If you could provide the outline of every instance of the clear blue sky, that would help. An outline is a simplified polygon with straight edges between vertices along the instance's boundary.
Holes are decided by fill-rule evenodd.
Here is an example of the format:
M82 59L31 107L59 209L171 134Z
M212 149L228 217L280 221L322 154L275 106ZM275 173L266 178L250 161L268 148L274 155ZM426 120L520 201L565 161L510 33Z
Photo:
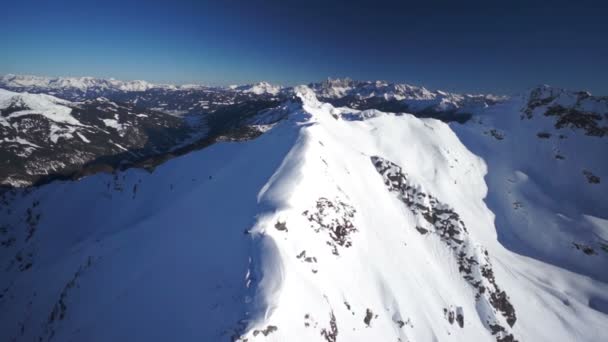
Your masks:
M608 95L608 1L490 1L325 1L313 0L291 1L151 1L111 0L102 1L20 0L3 2L0 24L0 74L11 73L56 76L89 76L147 80L156 82L226 84L264 80L284 84L305 83L331 77L349 76L358 79L380 79L417 84L445 90L512 93L543 83L575 89L586 89L598 94Z

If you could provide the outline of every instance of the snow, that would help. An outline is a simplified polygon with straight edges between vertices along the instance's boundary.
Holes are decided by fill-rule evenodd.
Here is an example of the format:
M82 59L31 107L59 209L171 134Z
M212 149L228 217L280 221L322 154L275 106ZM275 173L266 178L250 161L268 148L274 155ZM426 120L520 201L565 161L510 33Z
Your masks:
M121 132L124 130L124 126L123 125L119 123L117 119L102 119L103 123L108 127L113 128L119 132Z
M439 112L447 112L451 111L466 112L480 108L484 108L493 103L505 101L509 97L493 95L460 94L445 92L440 90L432 91L425 88L406 84L391 83L383 81L356 81L348 78L342 79L329 79L323 82L310 85L317 95L324 99L334 99L351 98L359 100L367 100L377 98L381 98L386 101L395 101L404 104L411 112L421 112L428 110Z
M329 78L320 84L313 85L313 88L319 96L326 98L341 98L347 96L352 96L360 98L382 97L387 100L395 99L396 100L427 100L434 99L439 95L449 95L441 92L434 93L423 87L418 87L406 84L396 84L383 81L365 82L356 81L348 78L342 79L333 79Z
M90 143L90 140L89 140L82 134L78 132L75 133L86 143Z
M158 87L155 85L141 80L122 82L124 81L110 80L110 84L123 91L131 92L136 91L144 91Z
M606 264L605 254L593 259L573 247L573 242L592 246L597 250L601 249L592 231L597 231L585 217L592 216L606 219L608 204L603 200L607 183L589 184L583 173L588 169L601 178L608 178L608 161L601 157L608 149L607 138L586 135L584 130L567 128L555 129L556 118L541 114L550 104L536 108L529 119L519 110L528 104L529 97L516 97L507 102L492 107L477 115L465 125L454 124L452 128L463 142L473 152L482 156L490 169L485 180L493 191L488 194L488 206L497 215L496 220L499 241L511 250L607 282L608 278L602 270ZM573 104L571 95L560 90L545 88L541 91L558 97L551 103ZM497 140L489 133L492 129L502 133L502 140ZM549 133L549 138L539 138L538 133ZM546 235L538 236L538 227L542 227Z
M17 239L14 246L0 250L3 272L0 283L0 336L21 341L44 339L85 341L138 340L221 341L493 341L511 336L520 341L602 341L608 328L606 269L608 253L589 256L571 247L571 238L591 238L590 231L606 238L606 183L586 184L579 167L589 168L606 178L605 141L584 135L540 144L536 135L540 128L556 134L550 117L519 118L526 99L513 99L476 114L472 120L463 125L379 112L337 108L318 100L314 90L304 86L294 89L303 105L290 104L279 110L263 113L253 121L271 128L257 139L245 142L222 142L166 162L151 172L138 169L90 176L75 182L55 182L15 197L11 203L12 214L2 215L0 221ZM490 294L501 295L513 306L516 320L510 325L509 315L494 306ZM29 207L31 217L41 214L28 241L27 232L32 226L23 222ZM567 155L565 166L553 157L554 147ZM442 223L459 232L452 236L440 229ZM505 136L501 141L486 132L497 129ZM523 203L524 209L513 210L513 199ZM424 218L430 207L435 219ZM494 323L505 331L492 332ZM485 286L483 294L474 284ZM459 260L460 251L468 258Z
M4 138L0 140L0 142L13 143L17 143L23 145L25 145L36 148L40 148L41 147L37 145L28 141L27 140L20 137L15 137L17 138Z
M63 126L61 127L57 125L51 123L49 135L49 140L54 144L58 142L60 138L67 139L72 139L73 137L73 133L77 130L73 127L69 126Z
M79 126L83 125L71 115L72 108L68 107L73 103L48 95L40 94L18 93L0 89L0 108L5 109L12 105L20 107L25 107L25 109L10 113L8 116L0 118L0 120L5 121L11 118L27 115L38 114L44 116L50 120L58 123L62 123Z
M282 90L281 86L271 84L267 82L260 82L252 84L237 86L230 86L229 89L236 90L245 93L252 93L257 95L268 94L273 95L277 95Z
M128 149L116 143L113 143L115 146L124 151L129 151Z
M153 84L142 80L128 81L123 81L112 79L108 80L90 77L60 77L56 78L25 75L15 75L10 74L0 77L0 85L15 88L35 88L51 90L78 90L83 92L108 90L110 89L128 92L138 92L156 88L177 89L172 85Z

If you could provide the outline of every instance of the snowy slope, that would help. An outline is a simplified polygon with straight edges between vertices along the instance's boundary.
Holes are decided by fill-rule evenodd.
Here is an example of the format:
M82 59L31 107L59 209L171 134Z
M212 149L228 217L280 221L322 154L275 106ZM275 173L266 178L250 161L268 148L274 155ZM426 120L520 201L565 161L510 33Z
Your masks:
M466 146L473 152L484 157L489 169L486 179L491 191L488 195L487 201L492 211L497 214L497 227L500 242L513 251L539 259L608 282L608 276L604 270L608 261L608 203L604 200L608 188L608 99L581 92L576 93L544 86L532 90L529 94L515 98L480 113L464 125L451 125ZM543 234L537 233L541 226Z
M303 104L284 106L287 116L254 141L218 143L162 164L152 174L136 169L87 177L77 182L55 182L29 192L13 191L3 194L0 294L0 336L7 340L142 341L444 341L600 341L608 328L608 286L602 271L608 263L603 250L592 256L574 250L562 259L546 258L554 252L541 247L562 243L565 236L585 237L589 229L606 232L606 214L598 197L578 198L606 190L604 181L592 188L580 189L561 209L574 223L584 222L572 213L585 214L592 226L580 226L581 233L548 234L543 223L523 227L511 207L500 206L506 190L521 196L525 206L541 213L554 209L555 200L536 201L534 194L554 188L529 175L537 151L529 151L508 168L500 156L519 146L521 152L546 117L526 119L527 128L498 140L487 130L507 130L526 108L526 99L497 106L495 116L480 114L464 126L411 116L340 108L318 101L313 90L303 86L295 89ZM515 181L535 186L506 189L504 176L510 177L515 172ZM603 175L606 164L584 165ZM555 167L549 163L542 172L550 173ZM589 139L588 148L598 144ZM282 117L271 111L268 117ZM505 240L505 234L519 237ZM512 142L511 148L498 144Z

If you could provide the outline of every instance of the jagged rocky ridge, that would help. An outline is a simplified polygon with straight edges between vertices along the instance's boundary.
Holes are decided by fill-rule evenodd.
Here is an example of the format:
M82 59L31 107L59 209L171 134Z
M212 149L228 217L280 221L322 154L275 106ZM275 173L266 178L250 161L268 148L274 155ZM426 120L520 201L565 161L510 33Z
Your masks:
M516 313L505 292L497 285L487 251L484 247L474 243L470 239L465 225L458 214L447 205L438 201L435 197L424 192L420 187L410 182L399 166L378 156L372 156L371 160L377 170L383 177L388 190L397 194L399 198L414 214L418 220L415 229L422 235L436 234L447 247L452 250L454 257L457 261L458 269L464 280L474 288L476 301L483 301L479 310L480 317L487 313L486 319L487 327L495 335L498 342L515 341L513 335L505 328L505 324L500 322L504 319L510 328L516 323ZM461 312L458 316L459 324L463 328L463 315ZM503 318L498 318L495 313L500 313Z
M453 121L464 122L468 120L473 112L506 100L506 96L461 94L450 93L438 90L432 91L422 87L378 81L373 82L367 81L357 81L349 79L329 79L323 82L309 85L322 101L330 103L335 106L342 106L361 110L374 109L385 112L404 113L411 113L421 117L432 117L447 121Z
M602 137L608 134L608 97L594 97L588 92L583 91L577 92L570 92L562 89L558 89L547 86L542 86L531 90L526 107L523 112L522 117L530 119L534 115L542 115L555 118L555 129L567 128L580 129L584 131L586 135L593 136Z

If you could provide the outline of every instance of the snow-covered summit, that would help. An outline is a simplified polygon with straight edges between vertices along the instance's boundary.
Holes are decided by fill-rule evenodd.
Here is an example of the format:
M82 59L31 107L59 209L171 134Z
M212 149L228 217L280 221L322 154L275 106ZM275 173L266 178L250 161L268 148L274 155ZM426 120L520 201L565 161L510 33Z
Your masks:
M356 81L349 78L337 79L329 78L323 82L309 85L316 91L317 95L323 98L339 98L347 96L353 96L358 98L381 97L388 99L404 100L405 99L434 99L437 95L423 87L417 87L406 84L400 84L390 83L383 81Z
M272 95L276 95L280 93L283 88L281 86L262 81L257 83L242 85L233 86L229 87L230 89L245 93L250 93L258 95L267 94Z
M488 95L460 94L445 92L440 90L432 91L424 87L420 87L407 84L394 83L383 81L357 81L349 78L337 79L328 79L320 83L313 83L309 86L314 89L318 96L322 98L340 98L348 96L352 96L360 99L364 99L374 97L380 97L385 99L404 100L434 100L440 98L451 99L455 101L460 101L466 98L477 98L481 97L496 101L505 99L505 96Z
M309 85L320 98L337 106L347 106L353 108L372 108L412 113L469 112L507 100L507 97L488 94L461 94L445 92L440 90L433 91L426 88L406 84L392 83L384 81L356 81L345 77L345 79L329 79L320 83L313 83Z

